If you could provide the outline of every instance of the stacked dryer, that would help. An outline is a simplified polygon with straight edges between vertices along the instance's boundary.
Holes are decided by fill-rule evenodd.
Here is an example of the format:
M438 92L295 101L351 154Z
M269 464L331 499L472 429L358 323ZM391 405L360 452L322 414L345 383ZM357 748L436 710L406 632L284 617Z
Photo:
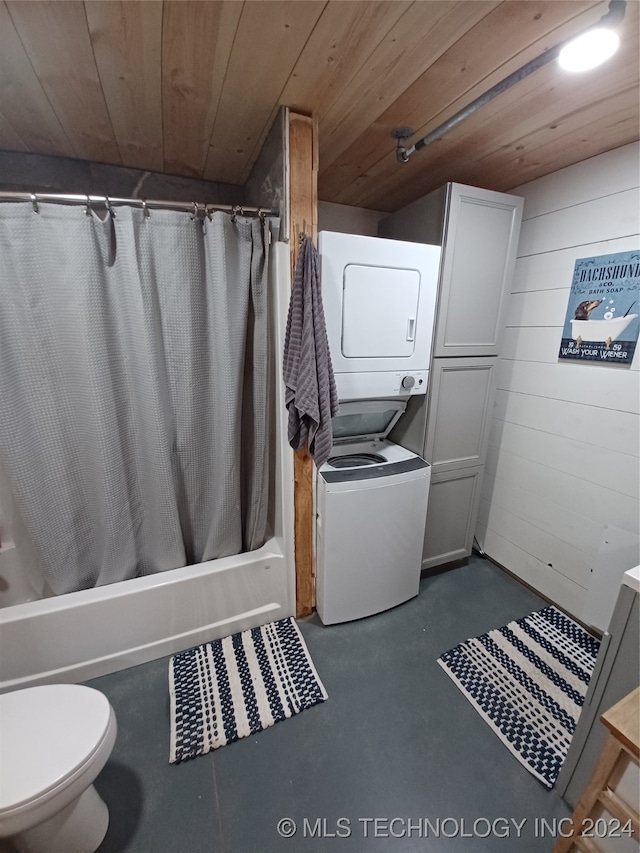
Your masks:
M418 594L431 468L424 459L388 440L387 435L404 412L409 396L427 392L441 247L321 231L319 238L321 285L328 337L340 406L339 414L333 419L334 445L331 458L319 469L317 482L316 603L322 623L329 624L365 617L400 604Z

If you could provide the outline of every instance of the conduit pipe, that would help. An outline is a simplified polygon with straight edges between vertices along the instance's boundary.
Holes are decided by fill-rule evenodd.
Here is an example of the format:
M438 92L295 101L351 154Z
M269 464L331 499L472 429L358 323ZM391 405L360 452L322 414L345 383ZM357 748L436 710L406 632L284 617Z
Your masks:
M492 100L545 65L557 58L564 46L578 36L573 36L534 58L499 82L409 148L405 148L404 141L414 132L409 128L396 128L391 135L398 140L396 154L398 162L406 163L415 152L442 138L445 134ZM623 20L626 9L626 0L610 0L608 10L598 23L585 29L581 35L597 26L615 27Z

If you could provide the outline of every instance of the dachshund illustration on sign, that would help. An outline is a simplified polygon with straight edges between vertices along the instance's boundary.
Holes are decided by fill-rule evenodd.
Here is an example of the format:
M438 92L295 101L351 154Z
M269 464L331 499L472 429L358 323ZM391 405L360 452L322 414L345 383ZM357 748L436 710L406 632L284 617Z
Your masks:
M603 300L595 300L591 301L582 301L577 307L575 311L575 319L580 320L588 320L593 310L601 304Z
M576 308L574 319L579 320L589 320L593 310L601 304L603 300L589 300L581 302ZM579 335L575 342L578 347L582 344L582 339Z

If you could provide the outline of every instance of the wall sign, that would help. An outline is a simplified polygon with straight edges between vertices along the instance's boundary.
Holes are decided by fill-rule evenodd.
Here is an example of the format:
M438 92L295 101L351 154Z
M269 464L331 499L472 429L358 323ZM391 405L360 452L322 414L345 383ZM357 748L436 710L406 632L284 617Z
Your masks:
M639 319L640 279L640 250L579 259L575 263L559 355L559 359L567 359L630 366L633 358L640 327Z

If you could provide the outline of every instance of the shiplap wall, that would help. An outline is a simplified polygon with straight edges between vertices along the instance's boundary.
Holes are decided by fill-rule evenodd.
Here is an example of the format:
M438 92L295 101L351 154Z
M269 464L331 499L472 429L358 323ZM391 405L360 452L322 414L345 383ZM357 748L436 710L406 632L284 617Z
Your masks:
M511 190L525 198L524 217L498 375L498 384L476 537L488 555L580 619L596 574L616 562L616 553L607 560L607 548L622 540L627 551L621 560L632 560L639 531L639 437L640 355L637 349L631 368L557 361L575 259L640 248L639 146L636 142Z

